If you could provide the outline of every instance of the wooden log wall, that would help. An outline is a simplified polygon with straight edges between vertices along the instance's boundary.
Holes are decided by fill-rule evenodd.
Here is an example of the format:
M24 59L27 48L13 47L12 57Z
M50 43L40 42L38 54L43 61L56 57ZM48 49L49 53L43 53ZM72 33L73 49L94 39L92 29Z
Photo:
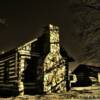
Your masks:
M13 92L17 91L17 86L18 74L17 70L18 71L17 63L17 59L16 56L17 58L17 53L12 53L12 54L8 56L1 59L0 60L0 90L6 90L4 91L8 90L15 91Z
M0 90L9 90L18 92L19 95L24 95L24 71L26 66L27 68L26 59L31 59L31 44L38 39L35 39L15 49L5 53L2 55L0 55Z
M18 59L19 59L18 73L18 87L19 95L23 96L24 94L24 75L23 75L25 70L26 64L26 62L27 64L26 59L31 59L31 46L33 42L37 41L37 39L35 39L31 41L17 48L19 49L17 50L19 55Z

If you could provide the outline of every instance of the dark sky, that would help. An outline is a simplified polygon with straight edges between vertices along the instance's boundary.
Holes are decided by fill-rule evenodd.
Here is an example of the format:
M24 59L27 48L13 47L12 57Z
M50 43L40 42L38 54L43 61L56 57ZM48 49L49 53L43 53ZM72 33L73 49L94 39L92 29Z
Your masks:
M58 25L60 26L61 38L63 44L67 51L69 51L70 54L77 58L77 55L78 57L80 50L77 41L73 36L70 31L70 30L74 30L73 29L70 24L71 24L71 15L69 9L68 10L69 5L68 0L7 0L10 2L8 2L5 0L0 0L0 17L5 20L6 20L6 24L4 25L0 25L2 26L0 29L0 50L7 50L15 47L26 41L30 40L35 37L36 37L41 33L42 29L43 26L49 24L49 23L53 24Z

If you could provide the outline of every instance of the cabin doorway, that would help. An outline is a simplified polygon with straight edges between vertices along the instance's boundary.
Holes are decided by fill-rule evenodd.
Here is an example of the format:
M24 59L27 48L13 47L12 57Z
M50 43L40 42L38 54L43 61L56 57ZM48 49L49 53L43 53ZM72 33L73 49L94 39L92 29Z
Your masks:
M24 74L24 81L23 79L25 89L25 93L28 94L32 94L36 93L37 89L36 82L37 84L37 71L38 61L38 57L33 56L31 59L26 59L26 64Z

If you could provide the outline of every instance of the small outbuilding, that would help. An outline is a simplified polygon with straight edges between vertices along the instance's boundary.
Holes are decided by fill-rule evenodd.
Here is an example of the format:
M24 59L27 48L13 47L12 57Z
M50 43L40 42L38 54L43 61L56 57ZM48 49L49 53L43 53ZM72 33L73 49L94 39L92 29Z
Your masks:
M90 65L80 64L72 73L72 75L76 75L77 81L75 83L74 82L72 86L81 86L79 87L86 86L90 86L97 83L100 83L100 67Z

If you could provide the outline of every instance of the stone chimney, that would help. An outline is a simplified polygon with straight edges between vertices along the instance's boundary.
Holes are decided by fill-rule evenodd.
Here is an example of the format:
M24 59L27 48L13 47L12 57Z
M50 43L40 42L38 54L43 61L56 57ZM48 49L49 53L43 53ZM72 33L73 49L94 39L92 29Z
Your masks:
M49 93L53 93L51 92L58 93L66 92L66 80L65 78L66 74L66 70L65 61L61 55L60 52L60 47L59 40L60 42L59 37L59 28L60 27L49 24L49 29L48 31L49 33L50 51L45 58L43 66L44 68L44 82L43 80L44 84L44 92Z

